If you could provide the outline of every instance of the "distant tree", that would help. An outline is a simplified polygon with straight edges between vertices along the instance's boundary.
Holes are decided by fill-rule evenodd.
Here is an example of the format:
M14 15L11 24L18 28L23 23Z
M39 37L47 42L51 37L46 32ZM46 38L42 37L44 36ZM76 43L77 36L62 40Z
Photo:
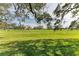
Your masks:
M5 29L3 30L7 29L8 24L5 22L0 22L0 29Z
M49 13L45 12L41 13L43 14L38 14L37 17L37 23L40 23L42 20L42 22L47 24L47 28L50 29L52 28L51 24L52 18Z
M48 21L47 25L47 29L53 29L50 21L49 23Z
M37 26L32 29L43 29L43 26Z
M31 26L27 25L26 27L25 25L25 30L31 30L33 28Z

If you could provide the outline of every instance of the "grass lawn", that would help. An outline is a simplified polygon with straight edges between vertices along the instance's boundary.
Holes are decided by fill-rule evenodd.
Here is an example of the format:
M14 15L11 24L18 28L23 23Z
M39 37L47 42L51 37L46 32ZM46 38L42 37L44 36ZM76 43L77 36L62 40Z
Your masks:
M27 56L44 56L42 55L49 56L54 56L52 55L59 56L57 55L61 56L66 55L67 57L67 55L69 56L74 55L72 56L77 55L79 55L79 30L59 30L55 31L51 30L0 30L0 55L5 56L11 55L12 56L16 55L17 56L22 56L20 55Z

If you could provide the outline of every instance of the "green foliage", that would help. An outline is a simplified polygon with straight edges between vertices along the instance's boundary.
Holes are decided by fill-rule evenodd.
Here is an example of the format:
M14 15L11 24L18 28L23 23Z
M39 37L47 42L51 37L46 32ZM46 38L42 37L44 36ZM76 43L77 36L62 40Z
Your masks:
M77 22L76 21L72 21L69 27L69 28L73 28L76 24L77 26Z
M11 7L11 4L3 3L1 3L0 6L0 16L3 15L5 15L7 10L7 9Z
M62 18L60 19L62 20L65 15L70 12L72 8L71 9L72 3L70 3L60 4L62 3L58 4L55 10L54 9L54 14L58 17Z
M24 14L27 13L24 10L27 9L28 12L31 12L32 14L36 14L37 13L37 11L40 11L46 5L45 3L18 3L16 4L15 2L14 6L16 10L16 13L18 13L19 12L19 14L21 14L21 17L24 12ZM18 6L18 7L17 7ZM20 11L20 12L19 11Z
M60 5L59 3L53 13L58 17L60 16L60 11L61 13L60 9Z
M33 10L37 10L38 11L43 8L46 4L47 3L31 3Z
M79 15L79 4L77 3L68 3L62 4L64 3L60 4L62 3L58 4L54 12L53 12L56 16L56 17L60 18L60 20L59 25L61 23L65 15L69 14L67 13L72 13L72 15L70 16L75 17ZM70 28L72 25L75 26L74 24L71 23Z
M66 3L64 4L58 4L58 5L55 10L54 13L56 16L61 17L61 19L64 19L62 18L70 12L72 13L72 17L75 17L78 13L79 15L79 6L78 8L79 4L77 3Z
M49 13L45 12L41 13L43 14L37 14L37 22L41 22L40 21L45 19L45 21L49 22L50 20L51 22L52 18Z
M0 29L7 29L7 26L10 26L5 22L0 22Z

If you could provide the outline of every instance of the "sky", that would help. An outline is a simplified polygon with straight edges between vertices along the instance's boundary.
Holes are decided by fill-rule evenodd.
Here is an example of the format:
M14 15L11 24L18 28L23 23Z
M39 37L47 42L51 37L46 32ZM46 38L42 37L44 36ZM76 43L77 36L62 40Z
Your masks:
M47 3L46 8L45 6L44 11L48 12L52 17L52 18L56 17L53 15L53 12L57 6L59 4L57 3ZM67 27L71 24L69 23L75 19L73 18L71 18L71 14L70 13L65 16L63 21L64 23L61 24L65 26L62 27ZM26 19L26 21L25 25L31 25L29 26L33 27L38 25L33 17L32 16L28 19ZM9 9L11 13L15 12L14 8L12 7L10 8ZM46 24L42 23L41 25L45 28L46 28ZM19 22L15 21L13 22L17 22L17 23ZM64 21L65 19L65 22ZM52 21L52 23L53 23L53 22Z

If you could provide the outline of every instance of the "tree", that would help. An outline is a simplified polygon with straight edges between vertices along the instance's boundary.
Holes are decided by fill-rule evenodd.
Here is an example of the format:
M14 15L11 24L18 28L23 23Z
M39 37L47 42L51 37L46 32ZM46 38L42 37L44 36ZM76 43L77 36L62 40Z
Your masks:
M36 19L36 14L40 12L38 11L42 11L40 10L47 4L45 3L16 3L12 5L14 6L16 11L15 10L16 16L26 16L30 13L32 13L35 17ZM26 10L28 11L25 11Z
M21 22L25 22L25 19L29 17L29 14L33 15L35 18L37 22L37 15L46 4L47 3L13 3L13 5L16 11L15 10L16 17L20 17L22 19L18 19L20 25L21 27Z
M45 12L41 13L43 14L38 14L37 17L37 23L41 22L42 21L47 24L47 28L49 29L53 29L52 28L51 24L52 18L49 13Z
M0 20L3 20L1 21L6 20L6 16L8 13L8 8L10 8L11 4L4 3L6 4L2 3L0 5Z
M54 30L57 30L61 28L61 23L59 19L55 19L56 22L54 24Z
M16 10L15 14L16 12L16 16L18 16L22 18L22 16L24 16L27 17L29 13L32 14L34 15L32 16L34 16L37 23L40 23L43 19L47 24L47 26L50 27L50 25L52 23L50 23L52 19L52 18L49 13L42 11L46 5L46 3L25 3L27 4L23 3L22 4L20 3L16 3L18 4L13 4ZM20 26L21 24L22 20L21 22L20 20ZM25 11L26 9L27 11L28 12ZM17 6L18 6L18 7L17 8ZM26 15L27 16L25 16L25 15ZM45 19L46 20L44 20L44 19ZM49 25L49 26L48 26L48 25Z
M52 29L52 27L51 22L48 22L47 25L47 29Z
M60 22L57 24L60 24L65 16L66 15L71 12L72 13L72 17L77 17L75 16L79 15L79 4L77 3L66 3L64 4L58 4L58 5L54 11L54 13L56 16L56 17L60 18ZM73 25L73 24L72 23L72 25Z
M71 29L76 28L77 22L75 19L74 21L72 21L69 27Z
M6 28L7 28L8 24L7 26L7 19L8 21L10 17L7 15L9 15L8 8L10 8L12 5L8 3L9 4L5 3L1 3L0 6L0 20L1 24L5 24L1 26L3 26ZM5 25L6 26L4 26L4 25Z
M41 25L35 27L32 29L43 29L43 26L39 26Z

